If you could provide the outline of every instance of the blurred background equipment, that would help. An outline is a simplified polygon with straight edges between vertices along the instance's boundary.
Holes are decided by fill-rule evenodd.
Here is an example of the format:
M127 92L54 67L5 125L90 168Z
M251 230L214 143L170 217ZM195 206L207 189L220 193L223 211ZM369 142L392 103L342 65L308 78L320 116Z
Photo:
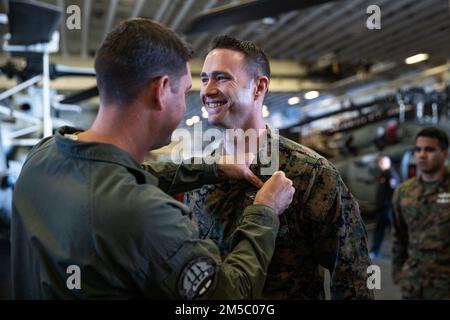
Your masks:
M16 84L0 93L0 159L0 220L2 225L9 225L11 196L13 187L28 149L44 137L52 135L55 128L65 124L73 124L69 119L60 119L61 111L67 111L81 113L81 107L74 104L92 96L92 89L66 97L50 87L50 81L65 76L85 76L92 77L96 75L92 69L76 67L71 67L50 63L50 55L59 51L59 28L63 14L60 7L42 2L17 0L8 2L9 10L7 16L9 31L3 37L3 52L8 55L8 59L0 68L3 77L14 80ZM95 87L93 96L97 95Z

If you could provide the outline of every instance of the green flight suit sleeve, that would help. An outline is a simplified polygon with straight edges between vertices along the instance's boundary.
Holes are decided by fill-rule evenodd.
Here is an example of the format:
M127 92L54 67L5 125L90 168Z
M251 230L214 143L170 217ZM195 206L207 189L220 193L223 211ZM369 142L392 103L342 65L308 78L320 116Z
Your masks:
M159 298L182 299L255 299L261 297L269 263L274 251L275 240L279 225L279 220L273 209L263 205L251 205L244 210L243 217L240 224L233 234L233 247L229 255L223 261L218 247L210 239L198 239L198 228L186 215L189 209L182 204L166 199L164 203L158 204L157 212L153 209L152 220L147 222L150 226L147 234L145 247L147 248L148 269L144 270L147 280L144 289L150 297L155 291L155 282L162 294ZM204 274L208 274L207 279L200 279Z
M176 224L178 232L166 235L168 242L170 238L175 237L179 247L174 253L166 257L161 257L164 261L156 274L157 278L161 280L160 286L169 298L195 299L200 298L225 299L257 299L261 297L269 263L274 251L276 234L279 226L278 218L271 208L260 205L248 206L244 211L242 222L233 234L233 247L229 255L222 261L219 249L212 240L201 240L196 238L197 228L190 220L179 219ZM189 273L197 273L189 269L190 264L199 260L205 261L214 269L211 279L211 283L203 294L194 288L186 287L186 279L190 277ZM165 239L161 239L160 244L165 243ZM177 213L166 212L167 215Z
M172 195L183 192L189 191L200 187L206 184L213 184L223 182L223 180L219 177L216 164L209 165L205 164L184 164L178 165L171 162L148 162L141 165L143 169L158 178L159 182L158 187L165 192Z
M401 210L400 201L400 188L395 190L393 197L393 206L392 229L392 274L394 282L398 285L400 284L402 277L402 268L408 257L407 247L408 241L408 235L407 226L403 218Z
M313 234L316 257L321 265L330 271L330 283L331 299L335 300L350 299L374 299L373 292L367 288L367 269L370 264L367 245L367 233L360 215L359 206L336 171L327 169L320 169L314 174L315 180L310 189L306 205L311 214L309 216L316 217L313 223Z

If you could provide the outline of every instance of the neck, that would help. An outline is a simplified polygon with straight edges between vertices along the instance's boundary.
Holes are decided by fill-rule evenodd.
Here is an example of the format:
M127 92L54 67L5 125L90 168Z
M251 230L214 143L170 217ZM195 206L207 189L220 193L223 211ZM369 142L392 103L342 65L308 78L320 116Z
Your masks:
M421 172L421 179L425 182L435 182L441 180L444 176L446 171L445 166L441 166L437 171L430 173Z
M101 106L98 114L90 129L78 135L81 141L89 141L112 144L129 153L139 164L143 161L148 151L149 142L147 137L152 136L147 127L143 125L143 121L146 117L141 113L145 110L140 110L131 106L127 106L123 108L116 106Z
M262 118L262 117L258 116L260 117L252 117L247 120L240 128L244 130L245 131L249 129L257 130L261 130L265 129L265 123Z
M228 154L235 154L239 153L243 151L246 153L250 152L255 153L259 150L260 140L259 138L265 128L265 124L262 118L251 118L239 128L231 128L225 130L225 149ZM242 129L244 136L236 135L235 129Z

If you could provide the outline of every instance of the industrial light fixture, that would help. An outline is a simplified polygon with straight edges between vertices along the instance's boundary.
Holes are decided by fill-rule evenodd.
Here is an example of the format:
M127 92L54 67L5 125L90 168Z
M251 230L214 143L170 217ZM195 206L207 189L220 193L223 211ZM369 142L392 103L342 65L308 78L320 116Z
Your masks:
M263 24L272 25L276 23L276 19L272 17L266 17L262 19L262 22Z
M268 109L267 105L263 105L262 108L262 116L263 118L267 118L270 114L269 110Z
M427 60L429 57L429 55L425 53L421 53L412 56L405 59L405 63L408 64L413 64Z
M305 96L305 99L309 100L314 99L318 97L319 97L319 92L317 91L308 91L310 92L305 93L304 98Z
M8 22L8 16L5 14L0 14L0 24L7 24Z
M298 97L292 97L288 99L288 104L290 105L294 105L299 103L300 102L300 98Z

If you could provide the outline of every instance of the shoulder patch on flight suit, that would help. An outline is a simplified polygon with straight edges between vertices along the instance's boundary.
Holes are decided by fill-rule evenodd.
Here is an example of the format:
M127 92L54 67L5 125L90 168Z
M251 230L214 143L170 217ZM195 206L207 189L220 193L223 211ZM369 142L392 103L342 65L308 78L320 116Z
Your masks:
M217 272L217 265L210 257L199 257L190 261L183 269L180 276L178 286L180 295L184 299L194 299L207 296L212 290L215 285L215 275Z

